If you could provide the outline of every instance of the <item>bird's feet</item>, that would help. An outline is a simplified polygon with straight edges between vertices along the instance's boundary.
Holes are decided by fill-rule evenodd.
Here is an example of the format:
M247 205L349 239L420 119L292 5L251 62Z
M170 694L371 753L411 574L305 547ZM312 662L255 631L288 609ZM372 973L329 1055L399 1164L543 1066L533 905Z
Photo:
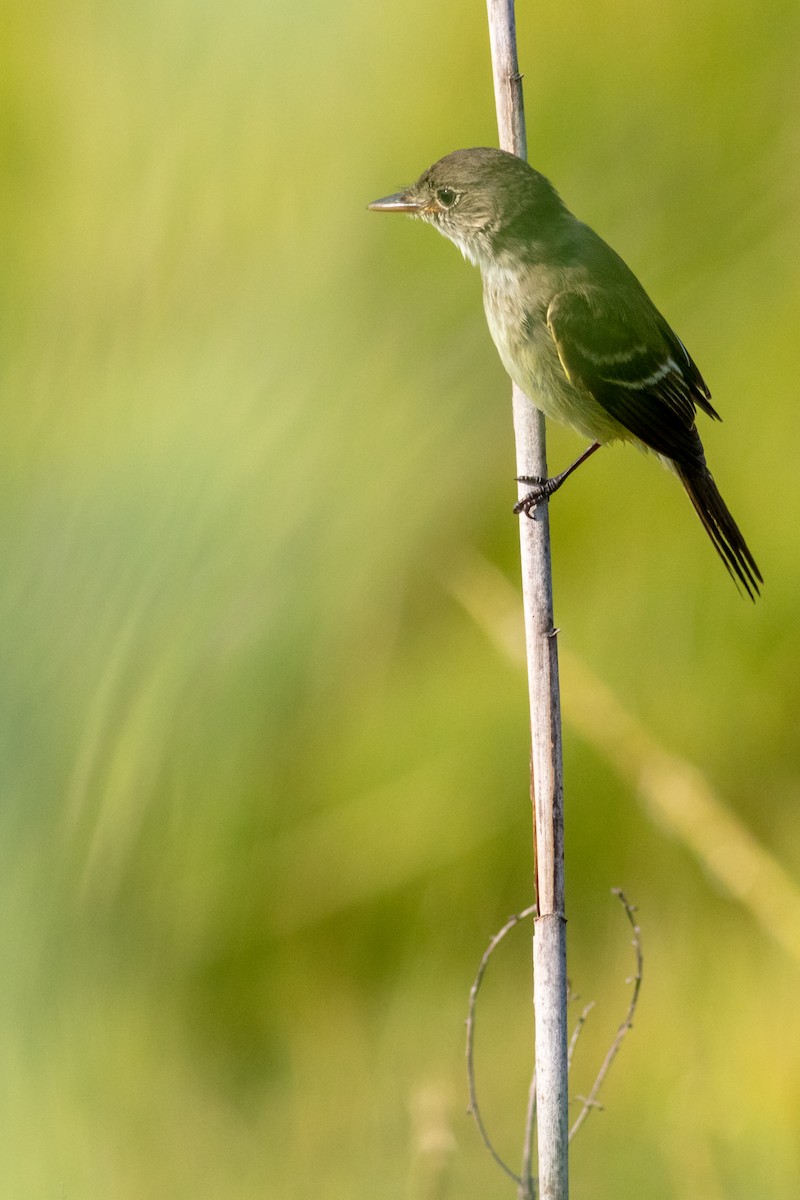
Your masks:
M531 490L522 497L515 505L513 511L517 515L523 513L532 519L536 508L553 494L563 481L561 477L543 479L537 476L517 476L517 482L532 485Z
M537 506L552 495L578 467L600 448L600 444L596 442L590 446L564 471L553 477L544 479L537 476L523 476L517 477L517 482L532 485L532 490L522 497L514 507L514 514L524 513L531 519Z

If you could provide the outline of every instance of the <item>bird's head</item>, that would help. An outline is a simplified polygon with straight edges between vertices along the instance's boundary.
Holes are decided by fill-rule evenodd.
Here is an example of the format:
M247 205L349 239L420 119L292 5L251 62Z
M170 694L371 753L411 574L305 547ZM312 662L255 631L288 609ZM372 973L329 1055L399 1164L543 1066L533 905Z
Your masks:
M495 260L507 245L533 243L544 224L565 211L557 194L548 181L521 159L507 152L491 148L472 148L451 153L426 170L414 184L399 192L373 202L368 206L372 211L406 213L426 220L458 246L469 260L481 266Z

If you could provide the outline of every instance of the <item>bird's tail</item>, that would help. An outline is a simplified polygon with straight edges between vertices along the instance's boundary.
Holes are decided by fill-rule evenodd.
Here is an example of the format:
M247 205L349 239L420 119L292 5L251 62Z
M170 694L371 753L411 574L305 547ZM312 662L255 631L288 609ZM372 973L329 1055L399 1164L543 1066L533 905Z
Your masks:
M705 465L688 468L675 464L678 475L716 549L732 577L741 584L751 599L755 600L763 580L758 567L735 521L722 498L711 474Z

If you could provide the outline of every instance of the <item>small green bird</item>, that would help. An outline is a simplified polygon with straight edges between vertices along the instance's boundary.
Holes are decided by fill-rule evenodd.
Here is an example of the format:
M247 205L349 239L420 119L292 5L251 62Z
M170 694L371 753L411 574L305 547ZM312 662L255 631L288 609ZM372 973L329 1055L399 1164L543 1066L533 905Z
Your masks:
M719 421L709 390L688 351L653 304L632 272L612 248L568 210L549 181L517 156L492 148L476 148L452 152L429 168L406 190L371 203L370 210L406 213L424 219L452 241L482 272L484 306L490 332L509 376L546 416L567 424L589 438L592 444L567 470L550 479L521 478L533 487L514 508L528 515L602 444L622 439L654 452L680 479L724 564L753 600L759 592L762 575L707 466L695 422L696 408Z

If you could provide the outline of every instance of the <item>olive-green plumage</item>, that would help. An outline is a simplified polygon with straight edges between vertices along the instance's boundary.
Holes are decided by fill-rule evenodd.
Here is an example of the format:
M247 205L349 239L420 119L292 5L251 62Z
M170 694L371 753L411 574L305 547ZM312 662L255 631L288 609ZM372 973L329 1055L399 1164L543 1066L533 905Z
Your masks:
M599 445L622 439L654 452L678 475L726 567L752 598L758 593L762 576L706 465L703 447L695 423L696 408L719 420L701 374L685 348L625 263L602 239L568 210L548 180L516 156L489 147L454 152L427 169L412 187L369 205L377 211L406 212L430 222L481 269L486 320L502 361L511 378L545 415L569 425ZM559 476L547 490L536 489L517 508L527 512L562 481Z

